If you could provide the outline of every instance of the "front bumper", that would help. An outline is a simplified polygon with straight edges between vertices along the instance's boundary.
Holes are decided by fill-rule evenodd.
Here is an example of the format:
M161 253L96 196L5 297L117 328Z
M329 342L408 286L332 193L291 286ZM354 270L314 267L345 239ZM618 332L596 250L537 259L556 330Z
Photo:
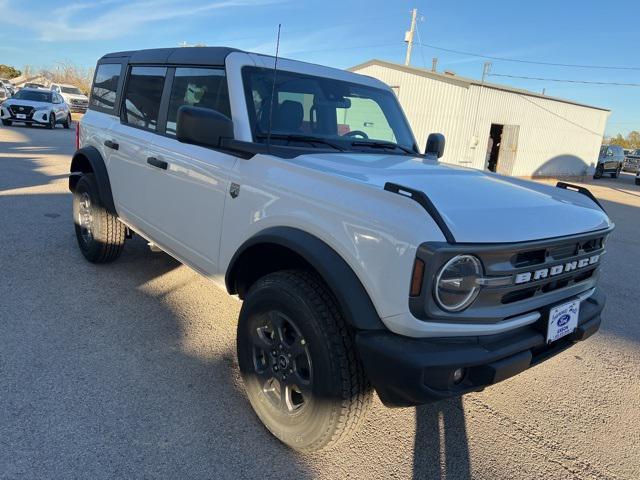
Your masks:
M367 374L383 403L390 407L402 407L418 405L479 390L513 376L557 354L579 341L585 340L599 329L601 321L600 315L605 303L605 295L597 288L592 296L581 302L578 328L571 334L549 345L545 343L547 314L552 305L541 311L541 319L534 324L503 334L487 336L444 338L413 338L401 336L388 331L364 331L356 333L356 343ZM453 381L454 371L461 368L465 369L463 380L457 384Z

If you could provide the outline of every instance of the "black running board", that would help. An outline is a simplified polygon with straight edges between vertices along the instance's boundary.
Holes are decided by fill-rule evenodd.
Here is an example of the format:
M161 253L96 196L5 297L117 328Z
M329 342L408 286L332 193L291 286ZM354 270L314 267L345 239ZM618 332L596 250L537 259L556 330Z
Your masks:
M591 199L602 211L606 213L606 211L604 208L592 193L586 188L573 184L562 182L558 182L556 186L558 188L575 191L584 195Z
M421 191L390 182L384 184L384 190L400 195L404 196L413 200L423 207L436 223L442 232L446 240L450 244L455 244L456 242L455 238L442 216L433 203L425 193Z

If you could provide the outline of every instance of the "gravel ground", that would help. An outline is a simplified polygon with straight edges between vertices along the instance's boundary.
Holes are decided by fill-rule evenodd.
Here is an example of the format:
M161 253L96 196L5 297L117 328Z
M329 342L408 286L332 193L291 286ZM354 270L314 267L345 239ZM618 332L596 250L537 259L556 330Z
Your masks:
M630 174L589 184L617 224L602 271L602 285L609 297L600 334L534 369L478 394L415 409L389 410L376 400L364 429L350 444L326 453L306 456L291 451L270 436L253 414L242 390L235 358L235 325L240 303L166 255L150 252L139 238L128 243L121 260L109 266L94 266L83 260L74 239L66 177L74 140L73 130L14 127L0 128L0 466L0 478L230 478L256 478L571 479L640 479L640 330L637 288L640 278L640 191Z

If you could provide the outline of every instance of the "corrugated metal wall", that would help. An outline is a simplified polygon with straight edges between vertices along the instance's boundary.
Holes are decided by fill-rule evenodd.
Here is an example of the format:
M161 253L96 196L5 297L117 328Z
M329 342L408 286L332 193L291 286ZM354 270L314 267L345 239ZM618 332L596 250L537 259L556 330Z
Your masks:
M509 173L516 176L542 176L581 175L595 165L609 112L553 100L459 82L455 84L375 64L354 71L377 78L393 87L410 122L419 145L423 148L429 133L438 132L445 134L447 143L443 161L459 165L481 169L485 168L487 145L491 124L519 125L518 144L501 145L501 148L515 148L515 160Z

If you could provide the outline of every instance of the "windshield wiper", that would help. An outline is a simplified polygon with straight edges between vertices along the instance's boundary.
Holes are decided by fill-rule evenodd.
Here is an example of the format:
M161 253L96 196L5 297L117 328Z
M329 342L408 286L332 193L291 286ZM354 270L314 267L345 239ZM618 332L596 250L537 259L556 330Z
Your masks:
M393 142L381 141L354 141L350 143L353 146L365 146L373 148L394 149L399 149L405 152L412 155L417 155L416 152L408 148Z
M335 149L340 151L344 151L345 149L338 145L324 138L300 134L288 134L272 133L271 136L272 139L292 141L297 141L307 143L319 143L327 145ZM259 138L268 138L268 134L261 133L256 135Z

